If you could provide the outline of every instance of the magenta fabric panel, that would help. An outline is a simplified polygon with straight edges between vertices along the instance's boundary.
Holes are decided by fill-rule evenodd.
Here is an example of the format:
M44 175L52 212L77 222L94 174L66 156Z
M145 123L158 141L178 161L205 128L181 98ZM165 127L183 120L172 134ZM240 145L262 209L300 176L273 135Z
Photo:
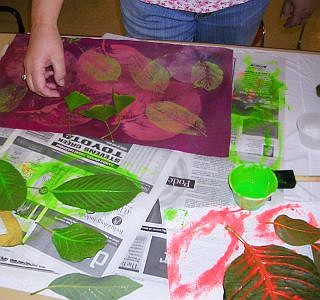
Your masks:
M180 45L139 41L126 41L83 38L75 39L63 38L67 71L66 86L59 89L61 98L43 98L29 91L21 77L23 73L23 60L27 47L28 35L17 35L0 62L0 126L14 128L75 134L91 137L111 139L106 123L81 116L81 110L88 109L94 105L113 104L112 93L135 96L135 101L122 112L120 122L119 115L108 120L109 130L114 131L112 136L115 141L159 147L210 156L228 156L230 142L233 50L216 47L189 45ZM70 113L65 103L65 97L76 90L91 99L90 103Z

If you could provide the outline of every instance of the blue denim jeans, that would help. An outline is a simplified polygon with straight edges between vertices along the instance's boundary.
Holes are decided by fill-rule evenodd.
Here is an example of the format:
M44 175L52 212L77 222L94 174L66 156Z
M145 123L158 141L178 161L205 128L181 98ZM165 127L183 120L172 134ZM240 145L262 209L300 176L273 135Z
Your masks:
M122 15L122 19L127 35L134 38L181 41L191 41L209 43L237 45L251 45L258 29L265 11L270 0L251 0L245 3L236 5L219 11L203 14L165 8L157 5L147 4L139 0L120 0Z

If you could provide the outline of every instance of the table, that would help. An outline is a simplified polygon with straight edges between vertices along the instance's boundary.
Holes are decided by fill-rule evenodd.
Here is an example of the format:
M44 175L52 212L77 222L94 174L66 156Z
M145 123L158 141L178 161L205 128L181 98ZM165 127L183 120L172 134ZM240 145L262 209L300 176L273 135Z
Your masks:
M299 142L298 133L296 127L296 121L300 114L306 111L316 111L320 112L320 99L316 94L315 88L319 83L318 77L320 61L320 54L316 53L279 50L254 48L233 47L231 48L238 52L263 54L267 53L285 58L286 60L286 69L285 76L288 87L287 96L287 100L291 108L285 112L286 121L284 127L285 138L283 166L286 169L293 169L297 175L320 175L320 151L312 150L306 148ZM284 195L285 199L298 202L302 199L305 201L315 201L320 199L320 188L319 183L315 184L311 183L299 183L294 190L285 190ZM0 49L14 38L14 35L6 35L0 34ZM21 292L17 292L16 299L24 299ZM11 298L9 299L14 299L10 291L6 291ZM45 299L40 295L38 299Z

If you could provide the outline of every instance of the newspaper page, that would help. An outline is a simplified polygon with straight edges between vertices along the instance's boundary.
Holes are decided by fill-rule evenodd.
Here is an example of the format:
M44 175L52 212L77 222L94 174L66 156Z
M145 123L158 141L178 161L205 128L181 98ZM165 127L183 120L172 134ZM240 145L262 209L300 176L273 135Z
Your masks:
M8 128L4 128L0 127L0 154L2 150L3 152L4 150L4 146L9 136L13 133L14 129Z
M284 118L285 93L286 87L284 83L285 65L285 60L283 57L271 55L267 53L250 53L236 49L235 54L235 60L233 84L232 125L232 141L230 151L231 156L239 156L242 160L255 161L261 161L262 158L269 165L281 158L281 147L283 134L281 124L283 124Z
M157 299L161 300L170 299L169 292L169 288L167 273L167 265L166 254L167 252L166 229L161 215L159 199L155 204L127 253L120 265L117 273L129 277L142 283L143 287L131 295L126 296L125 299Z
M115 272L128 251L138 233L150 231L148 227L143 224L157 200L166 181L171 168L175 165L176 157L172 151L167 150L135 145L120 144L77 136L29 131L15 130L6 138L0 158L11 162L21 173L26 179L29 187L27 199L16 212L25 232L24 245L15 247L9 251L5 248L0 248L1 265L25 268L46 272L60 276L67 273L76 272L82 272L94 276L101 276ZM134 200L125 206L108 213L93 213L62 205L49 198L42 199L44 195L39 195L38 191L43 185L54 182L57 186L68 179L87 174L103 172L105 168L113 170L124 169L137 175L143 190ZM38 224L44 223L49 228L60 228L76 222L83 223L94 228L107 236L108 242L105 248L98 252L96 256L78 263L74 263L62 260L52 244L50 234ZM130 264L123 263L126 269ZM72 154L71 160L68 154ZM8 287L17 288L9 285Z

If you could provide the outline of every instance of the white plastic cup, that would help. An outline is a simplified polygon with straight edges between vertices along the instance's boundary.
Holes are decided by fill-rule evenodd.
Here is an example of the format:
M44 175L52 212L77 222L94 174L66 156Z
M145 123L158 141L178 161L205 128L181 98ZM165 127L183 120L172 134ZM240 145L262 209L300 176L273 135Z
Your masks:
M304 113L298 118L297 123L297 127L299 134L300 140L303 145L311 149L320 149L320 113L312 112L308 112Z

